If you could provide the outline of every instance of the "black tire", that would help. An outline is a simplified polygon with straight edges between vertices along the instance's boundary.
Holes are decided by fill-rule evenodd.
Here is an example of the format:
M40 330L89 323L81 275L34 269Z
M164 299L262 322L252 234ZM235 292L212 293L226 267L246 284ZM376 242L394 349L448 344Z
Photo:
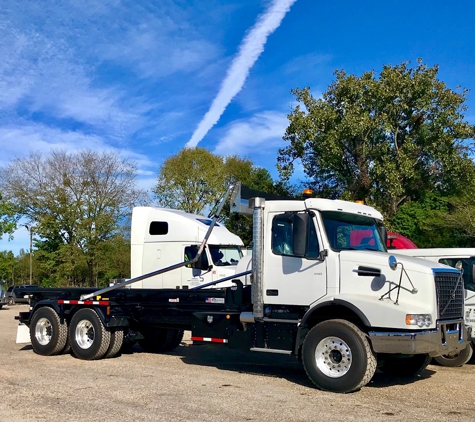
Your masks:
M123 343L124 335L124 331L121 329L116 329L111 332L111 336L109 348L104 356L104 358L112 358L117 355L121 349Z
M2 309L3 305L4 304L0 304L0 311Z
M473 351L471 344L469 344L466 348L461 351L453 353L449 355L444 355L433 358L439 365L449 367L458 367L462 366L472 359Z
M399 358L392 358L390 357L385 360L384 364L379 367L381 371L388 375L406 377L413 376L417 376L421 374L426 368L431 361L431 357L426 354L418 354L411 357Z
M165 352L171 350L170 347L174 341L176 336L175 330L167 329L156 329L152 330L148 330L144 334L143 332L144 338L137 341L144 351L151 353L160 353Z
M183 330L174 330L175 332L174 337L167 349L166 351L171 351L177 348L183 340L184 332Z
M67 324L65 323L61 324L59 315L51 308L47 307L42 307L35 311L30 323L30 338L34 352L40 355L49 356L60 354L64 348L67 342L68 334Z
M95 310L87 308L83 308L76 312L71 319L69 330L69 336L72 352L77 358L85 360L96 360L101 358L105 355L109 348L111 340L111 333L104 326Z
M369 382L375 373L377 364L376 358L364 333L355 325L345 320L334 319L322 322L313 327L306 336L302 347L302 363L307 374L316 387L323 390L341 393L346 393L358 390Z

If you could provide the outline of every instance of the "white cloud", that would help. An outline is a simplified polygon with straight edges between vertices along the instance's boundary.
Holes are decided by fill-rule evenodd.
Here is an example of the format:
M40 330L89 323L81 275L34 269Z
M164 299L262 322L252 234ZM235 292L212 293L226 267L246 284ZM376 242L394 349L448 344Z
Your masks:
M63 149L69 152L73 152L87 149L98 152L105 151L117 151L121 157L130 159L135 162L140 169L153 168L155 164L146 156L124 148L121 149L110 146L104 139L96 135L88 135L83 133L53 128L40 124L24 124L16 126L6 126L0 127L0 144L2 148L2 155L0 158L0 166L8 165L11 160L15 158L22 158L26 156L31 152L41 152L47 154L54 149Z
M218 94L214 99L208 111L198 125L191 138L186 145L188 147L196 147L208 132L218 121L228 105L232 100L241 90L243 86L251 68L257 60L263 51L268 38L280 25L287 12L296 0L274 0L265 13L258 17L256 24L251 28L241 43L237 54L228 70L225 78L222 82Z
M243 156L247 155L264 154L277 151L276 149L284 146L284 142L282 138L288 125L287 115L284 113L273 111L265 111L254 115L250 119L234 121L225 128L226 133L224 137L220 140L215 148L214 153L222 155L238 155Z
M129 28L126 33L122 35L123 39L120 43L108 44L102 47L100 53L103 59L110 60L131 68L142 78L150 78L157 79L169 76L178 72L187 73L195 72L218 58L220 51L217 45L200 37L191 30L185 37L178 34L176 29L167 28L167 23L159 19L155 19L150 22L145 23L138 27Z

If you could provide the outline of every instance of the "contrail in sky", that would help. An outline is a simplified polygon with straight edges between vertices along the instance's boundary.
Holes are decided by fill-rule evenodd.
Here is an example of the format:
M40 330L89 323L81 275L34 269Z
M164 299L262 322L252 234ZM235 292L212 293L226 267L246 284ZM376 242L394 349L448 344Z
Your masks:
M264 14L260 15L257 21L247 34L241 43L239 50L236 56L233 60L222 83L219 91L212 103L210 108L201 121L186 146L190 148L196 147L212 127L216 124L228 105L242 88L251 68L263 51L268 37L271 34L278 28L286 14L296 0L273 0L271 4Z

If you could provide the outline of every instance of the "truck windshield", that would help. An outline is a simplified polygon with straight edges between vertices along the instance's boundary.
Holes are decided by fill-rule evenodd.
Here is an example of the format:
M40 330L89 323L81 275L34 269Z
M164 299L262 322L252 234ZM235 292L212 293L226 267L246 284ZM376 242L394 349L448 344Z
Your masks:
M359 215L335 211L323 211L321 213L326 233L332 249L337 251L346 250L363 250L386 251L386 248L383 242L378 228L380 223L376 220L370 217Z
M214 266L223 266L236 265L238 261L242 258L242 253L240 247L235 245L208 245Z

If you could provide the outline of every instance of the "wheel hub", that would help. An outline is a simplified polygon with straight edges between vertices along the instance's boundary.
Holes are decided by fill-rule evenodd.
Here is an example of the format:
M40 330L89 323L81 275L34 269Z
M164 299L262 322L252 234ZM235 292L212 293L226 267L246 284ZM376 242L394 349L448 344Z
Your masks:
M315 354L316 364L320 371L324 373L327 376L334 378L342 377L347 374L351 366L352 360L352 355L349 346L341 339L337 337L326 337L319 342L315 350Z
M43 346L49 344L52 338L52 327L50 321L46 318L40 318L37 322L35 326L35 337L39 344Z
M94 328L91 322L87 320L82 320L76 325L75 332L75 338L77 345L83 349L87 349L91 347L94 342L95 333Z

